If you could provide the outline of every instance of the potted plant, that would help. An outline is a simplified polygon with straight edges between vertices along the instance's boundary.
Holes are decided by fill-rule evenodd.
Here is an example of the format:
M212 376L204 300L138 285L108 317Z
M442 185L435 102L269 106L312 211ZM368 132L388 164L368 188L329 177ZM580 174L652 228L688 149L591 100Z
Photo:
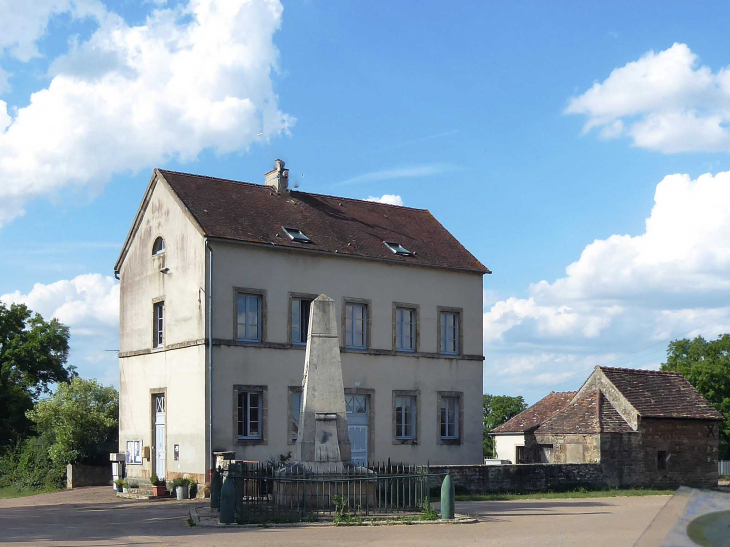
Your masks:
M125 479L123 482L122 480L122 489L123 493L128 493L128 483Z
M128 482L128 486L127 484L128 490L139 489L139 484L135 482Z
M160 497L165 496L166 492L166 483L164 479L159 479L155 472L150 478L150 481L152 485L153 495L156 497Z
M181 501L189 498L189 488L192 481L188 478L175 478L172 482L172 487L176 494L177 500Z
M124 484L126 481L123 479L118 479L114 481L114 484L117 492L119 493L123 492L123 488Z

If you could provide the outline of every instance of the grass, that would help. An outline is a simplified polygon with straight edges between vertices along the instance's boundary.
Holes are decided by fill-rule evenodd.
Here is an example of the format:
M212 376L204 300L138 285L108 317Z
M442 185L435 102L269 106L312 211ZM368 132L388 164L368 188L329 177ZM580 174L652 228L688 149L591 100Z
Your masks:
M52 488L30 489L20 488L13 486L9 486L0 488L0 499L7 499L23 497L46 493L55 492L59 489Z
M591 498L623 497L638 496L673 495L676 490L662 489L624 489L594 490L578 489L578 490L558 492L549 491L545 492L523 493L499 493L477 494L466 494L456 495L456 501L498 501L519 500L542 499L558 499Z

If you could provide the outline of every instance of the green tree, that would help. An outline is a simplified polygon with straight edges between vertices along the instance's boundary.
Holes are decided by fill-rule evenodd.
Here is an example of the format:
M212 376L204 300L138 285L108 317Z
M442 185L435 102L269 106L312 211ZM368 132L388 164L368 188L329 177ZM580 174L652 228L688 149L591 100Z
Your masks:
M73 367L67 366L69 329L55 319L46 322L39 314L33 314L25 305L13 304L8 307L0 302L0 448L17 443L31 433L31 423L25 415L41 395L49 393L54 383L67 382L74 374Z
M730 334L723 334L715 340L709 341L700 336L692 340L686 339L675 340L669 344L667 351L667 361L661 365L661 370L674 371L681 373L725 418L720 428L720 459L730 459Z
M483 394L483 456L486 458L493 457L494 453L494 438L487 434L500 425L504 423L527 408L527 405L522 396L517 396L495 395Z
M56 465L65 465L69 463L101 463L109 452L116 449L117 441L119 399L117 390L110 386L103 386L95 380L85 380L75 376L70 383L59 385L57 391L49 398L39 401L27 415L35 423L38 433L53 440L48 452L51 459Z

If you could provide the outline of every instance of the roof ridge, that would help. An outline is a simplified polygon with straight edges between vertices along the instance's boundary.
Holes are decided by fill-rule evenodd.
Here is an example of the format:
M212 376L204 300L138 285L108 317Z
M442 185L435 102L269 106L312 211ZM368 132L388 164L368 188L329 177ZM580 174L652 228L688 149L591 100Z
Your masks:
M599 365L598 366L599 369L603 370L607 369L616 371L638 373L646 374L675 375L683 376L680 372L674 371L655 370L647 369L636 369L620 367L611 367Z
M372 203L376 205L426 212L428 212L428 209L422 208L410 207L403 205L391 204L365 199L352 198L312 192L307 192L299 190L290 190L290 193L298 193L313 196L331 198L340 200ZM210 179L222 182L252 186L264 189L268 186L264 184L254 183L245 181L241 181L219 177L171 170L167 169L155 168L161 172L194 177L204 179Z

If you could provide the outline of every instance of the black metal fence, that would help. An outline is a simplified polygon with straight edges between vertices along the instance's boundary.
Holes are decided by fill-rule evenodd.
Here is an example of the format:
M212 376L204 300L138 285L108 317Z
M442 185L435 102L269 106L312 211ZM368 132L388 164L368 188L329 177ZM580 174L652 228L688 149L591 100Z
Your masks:
M319 468L314 472L301 466L280 464L239 462L231 462L228 470L223 472L224 480L232 482L234 488L237 520L245 522L313 519L320 515L346 515L369 516L376 514L394 514L417 511L428 505L429 499L428 478L437 475L429 473L429 467L401 464L377 463L362 467L329 467Z

